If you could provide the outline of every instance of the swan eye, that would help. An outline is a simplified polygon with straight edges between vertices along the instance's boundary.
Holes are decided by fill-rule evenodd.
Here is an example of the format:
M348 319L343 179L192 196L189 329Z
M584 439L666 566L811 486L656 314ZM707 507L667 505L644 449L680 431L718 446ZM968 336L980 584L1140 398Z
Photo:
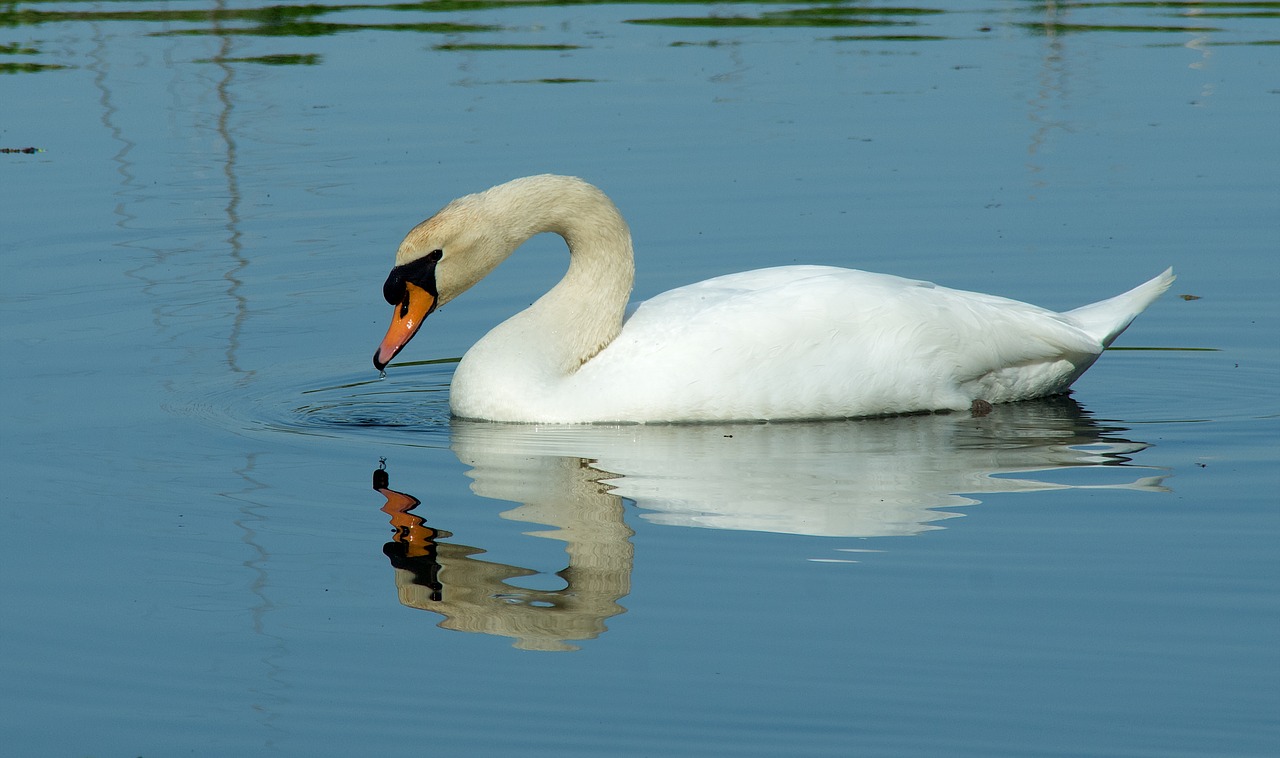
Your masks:
M391 271L383 286L383 295L388 304L400 306L402 317L408 308L408 294L406 283L412 283L436 296L435 273L435 266L442 258L444 254L442 249L436 249L426 255L412 262L396 266Z
M384 292L384 299L390 304L395 305L403 300L407 300L407 289L402 278L394 270L385 283L383 288Z

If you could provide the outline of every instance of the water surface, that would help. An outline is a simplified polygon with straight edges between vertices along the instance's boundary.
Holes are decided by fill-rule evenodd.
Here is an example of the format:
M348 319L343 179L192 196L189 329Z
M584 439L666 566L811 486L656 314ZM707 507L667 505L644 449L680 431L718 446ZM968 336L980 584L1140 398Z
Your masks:
M348 755L416 749L467 755L1207 755L1270 756L1280 752L1280 671L1279 329L1280 119L1276 3L953 3L935 7L853 3L489 3L266 5L260 3L18 3L0 9L0 113L0 159L3 362L0 731L13 755ZM402 234L451 198L520 175L548 171L581 175L611 193L634 228L638 298L719 273L793 262L856 266L1067 308L1123 291L1172 264L1181 278L1063 398L961 414L801 424L564 428L450 422L446 407L453 361L491 326L530 302L564 270L562 243L538 238L482 285L434 315L384 380L368 364L389 313L379 290Z

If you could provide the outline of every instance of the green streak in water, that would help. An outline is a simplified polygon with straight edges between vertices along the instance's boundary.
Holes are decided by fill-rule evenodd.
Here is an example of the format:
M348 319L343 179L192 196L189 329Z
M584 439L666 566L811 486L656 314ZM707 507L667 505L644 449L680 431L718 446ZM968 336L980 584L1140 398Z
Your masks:
M67 66L55 64L23 63L17 63L5 62L0 64L0 74L5 74L28 73L69 68Z
M276 66L287 65L315 65L320 62L321 56L317 54L272 54L263 56L205 59L197 59L196 63L251 63Z
M596 82L599 80L586 78L541 78L543 79L521 80L515 83L559 84L588 83Z
M564 44L481 44L452 43L437 45L432 49L446 51L565 51L582 49L580 45Z
M848 18L836 15L784 14L768 15L758 17L742 16L672 17L645 19L629 19L626 23L645 25L653 25L677 27L838 27L900 25L912 23Z
M827 38L832 41L938 41L951 39L943 36L925 35L893 35L889 34L875 35L837 35Z
M200 35L217 36L261 36L316 37L354 31L406 31L423 33L452 34L493 31L501 28L496 26L446 23L362 24L344 24L310 21L292 21L284 24L266 24L254 27L228 29L219 27L158 32L154 36L196 36Z
M457 363L461 361L461 356L453 357L414 361L399 362L388 364L390 368L430 365Z
M1103 25L1077 24L1058 22L1027 22L1014 24L1035 34L1052 35L1087 32L1153 33L1193 33L1197 34L1222 31L1215 27L1170 25Z
M1105 349L1109 351L1151 351L1174 352L1221 352L1220 348L1194 347L1166 347L1144 346L1112 346Z

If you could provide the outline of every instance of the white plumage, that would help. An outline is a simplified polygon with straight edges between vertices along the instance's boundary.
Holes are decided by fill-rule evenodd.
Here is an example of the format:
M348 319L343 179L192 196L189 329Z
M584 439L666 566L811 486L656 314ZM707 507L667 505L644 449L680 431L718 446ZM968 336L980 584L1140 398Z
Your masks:
M961 291L900 277L825 266L783 266L718 277L662 293L624 315L634 273L629 232L617 209L600 190L574 177L542 176L521 179L457 200L413 230L400 247L396 264L404 266L440 250L434 274L440 304L468 289L531 235L548 230L563 235L571 249L570 266L563 280L529 308L497 326L464 355L451 387L451 411L464 418L530 422L647 422L832 418L969 408L976 399L996 404L1062 393L1174 279L1171 269L1118 297L1062 313L995 296ZM374 358L381 366L411 338L416 322L402 340L389 340Z

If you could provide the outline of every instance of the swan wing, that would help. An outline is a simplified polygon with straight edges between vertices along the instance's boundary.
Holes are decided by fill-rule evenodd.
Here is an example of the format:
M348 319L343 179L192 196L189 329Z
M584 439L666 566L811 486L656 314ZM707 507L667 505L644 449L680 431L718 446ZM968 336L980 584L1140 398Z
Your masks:
M976 396L996 402L1044 393L1044 386L1076 377L1101 351L1101 344L1059 314L1013 300L940 287L928 282L846 269L817 266L787 266L723 276L672 290L638 305L616 340L592 359L565 386L579 408L591 415L636 420L688 418L802 418L967 407Z

